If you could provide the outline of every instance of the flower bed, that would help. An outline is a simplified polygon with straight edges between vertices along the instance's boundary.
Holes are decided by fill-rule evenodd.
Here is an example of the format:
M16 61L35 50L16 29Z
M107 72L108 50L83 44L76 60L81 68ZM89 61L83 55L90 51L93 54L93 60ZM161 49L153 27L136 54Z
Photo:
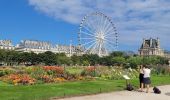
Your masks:
M3 81L16 85L20 84L25 85L30 85L35 84L35 82L36 80L28 75L29 74L9 74L11 75L7 75L2 78Z
M78 67L70 67L66 68L57 66L46 66L40 67L35 66L31 67L19 67L13 68L16 70L12 73L9 73L4 75L0 77L0 80L11 84L18 85L27 85L47 83L53 83L69 81L86 80L103 79L112 80L119 79L123 79L123 77L122 76L126 74L127 75L131 78L136 78L138 77L138 73L137 70L133 69L124 69L120 67L116 66L112 67L102 66L96 66ZM7 71L8 73L8 70Z
M45 70L47 74L50 75L55 75L59 77L63 75L64 73L64 68L63 67L53 66L44 66L43 68L44 72Z

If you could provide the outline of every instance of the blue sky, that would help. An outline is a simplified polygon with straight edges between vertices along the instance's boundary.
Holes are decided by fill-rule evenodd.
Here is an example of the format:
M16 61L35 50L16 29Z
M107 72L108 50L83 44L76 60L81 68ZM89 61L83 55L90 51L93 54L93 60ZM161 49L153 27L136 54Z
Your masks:
M1 0L0 3L0 10L1 14L0 19L0 39L9 39L13 40L14 44L18 43L23 39L29 39L36 40L49 41L53 43L54 44L58 43L63 44L69 44L70 40L74 40L78 39L77 38L76 34L78 30L78 25L73 25L69 23L64 22L61 20L56 20L50 17L45 15L42 13L38 12L31 6L30 6L28 1L24 0ZM75 41L75 42L76 43L78 41Z
M113 23L115 24L119 35L119 50L130 50L137 51L141 44L143 38L148 38L152 37L155 38L159 37L161 41L161 47L167 50L170 50L169 40L170 36L170 0L0 0L0 39L10 39L15 43L13 44L19 43L20 40L27 39L47 41L53 42L51 43L56 44L69 44L70 40L72 40L74 44L77 44L77 34L80 22L83 17L87 14L93 12L99 11L105 14L111 18Z

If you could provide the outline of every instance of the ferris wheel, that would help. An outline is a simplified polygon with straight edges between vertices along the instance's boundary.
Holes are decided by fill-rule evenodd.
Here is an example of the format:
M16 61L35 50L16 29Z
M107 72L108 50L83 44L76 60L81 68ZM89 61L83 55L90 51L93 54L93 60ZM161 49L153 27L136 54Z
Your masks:
M85 54L98 54L99 56L103 56L107 55L111 52L117 50L118 44L118 35L116 31L116 28L110 18L105 15L104 14L99 12L95 12L87 15L82 19L79 29L78 37L79 45L81 49L81 51Z

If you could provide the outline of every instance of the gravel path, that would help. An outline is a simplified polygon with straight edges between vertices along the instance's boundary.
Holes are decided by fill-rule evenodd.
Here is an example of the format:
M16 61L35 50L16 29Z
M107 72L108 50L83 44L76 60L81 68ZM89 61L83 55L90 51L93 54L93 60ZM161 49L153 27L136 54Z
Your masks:
M158 86L159 90L160 89L162 93L160 94L154 94L151 87L150 91L152 92L148 93L135 91L122 91L118 92L104 93L95 95L91 95L85 96L75 97L60 99L58 100L170 100L170 85L165 85L167 86ZM54 99L53 99L51 100L56 100Z

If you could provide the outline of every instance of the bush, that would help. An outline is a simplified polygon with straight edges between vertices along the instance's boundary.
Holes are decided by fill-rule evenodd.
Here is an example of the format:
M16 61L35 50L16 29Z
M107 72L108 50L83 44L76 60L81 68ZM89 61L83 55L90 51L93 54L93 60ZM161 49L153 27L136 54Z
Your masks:
M10 69L0 69L0 77L10 74L14 73L16 71L14 71Z
M90 66L86 67L81 73L81 76L88 76L95 77L99 75L97 69L96 71L96 67L94 66Z
M159 66L153 66L152 69L152 73L158 75L170 75L170 67L166 66L162 66L158 65Z
M49 83L53 82L53 80L52 76L46 75L42 75L44 76L41 76L37 79L43 81L45 83Z

